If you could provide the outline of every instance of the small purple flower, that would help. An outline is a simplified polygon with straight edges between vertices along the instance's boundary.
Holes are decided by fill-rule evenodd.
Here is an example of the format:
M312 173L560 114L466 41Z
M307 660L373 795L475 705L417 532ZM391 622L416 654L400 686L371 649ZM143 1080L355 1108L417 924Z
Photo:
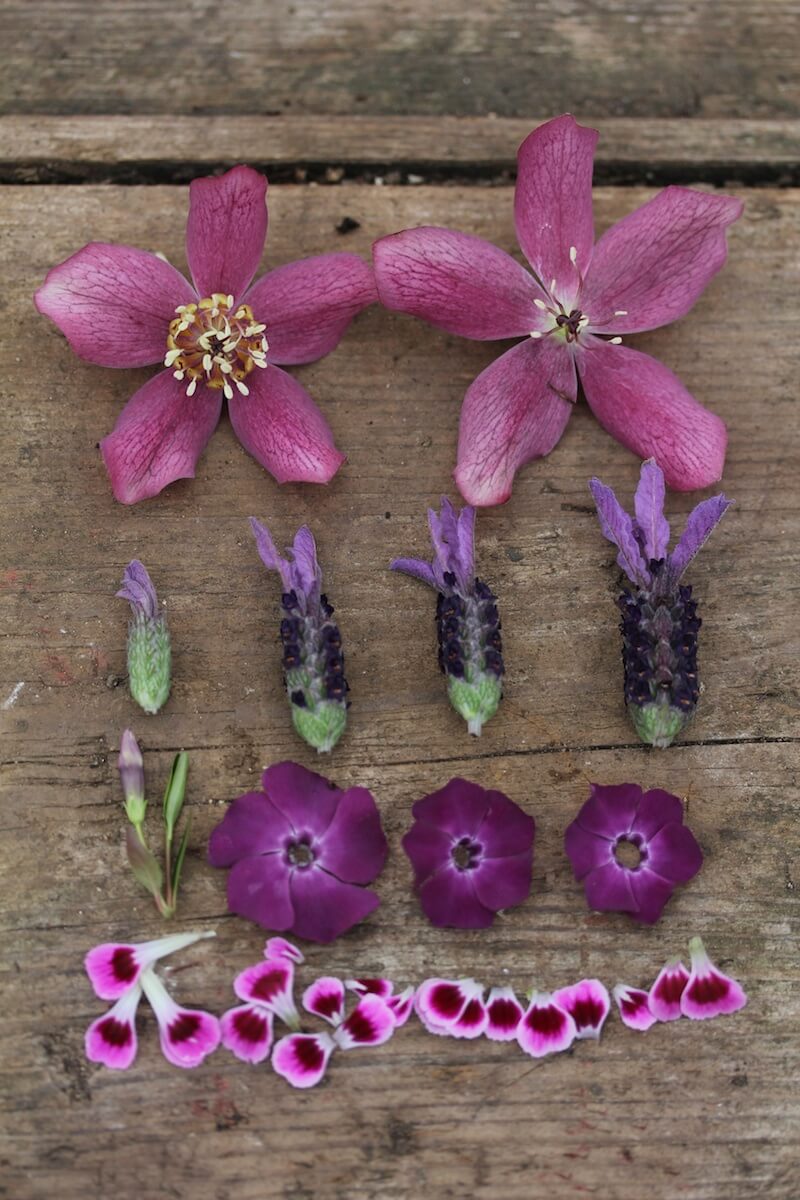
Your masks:
M639 785L627 783L609 786L591 784L591 795L565 832L565 846L576 880L583 881L589 907L597 911L628 912L634 919L647 924L656 923L677 885L693 878L702 866L703 852L690 830L683 825L683 806L679 798L659 789L643 792ZM630 855L638 858L638 863L627 865Z
M213 867L232 867L228 879L228 901L230 910L265 927L325 944L335 939L378 908L379 896L364 886L376 878L386 861L387 845L374 799L367 789L355 787L343 792L325 778L289 761L270 766L263 775L261 792L250 792L234 800L220 824L213 830L209 843L209 861Z
M423 581L439 593L436 612L440 668L447 676L449 697L454 709L467 721L470 734L480 735L483 724L494 715L502 697L502 680L505 670L502 655L501 625L493 591L475 575L474 541L475 508L466 505L458 514L448 499L442 496L440 515L430 508L428 514L434 557L432 562L407 557L392 560L391 569L405 572Z
M622 614L623 654L626 707L641 741L662 748L669 745L693 717L699 694L697 663L697 635L701 625L691 587L679 584L685 570L732 503L721 494L701 502L689 515L683 534L672 553L667 552L671 529L663 513L665 492L664 475L653 459L642 464L640 481L634 497L634 518L623 511L612 490L593 477L590 484L603 534L619 548L618 563L634 587L623 591L618 601Z
M434 925L464 928L483 928L491 925L498 911L522 903L530 893L535 821L500 791L487 791L477 784L455 777L444 788L421 799L412 807L415 823L403 838L403 847L414 868L416 889L424 912Z

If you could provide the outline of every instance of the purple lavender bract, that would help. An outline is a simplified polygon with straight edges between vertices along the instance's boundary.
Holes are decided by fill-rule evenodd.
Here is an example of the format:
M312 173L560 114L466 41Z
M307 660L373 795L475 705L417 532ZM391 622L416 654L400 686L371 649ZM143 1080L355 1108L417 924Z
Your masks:
M699 694L697 663L697 635L701 625L691 586L680 584L681 576L732 502L721 494L698 504L687 519L685 529L672 554L667 551L671 529L663 514L665 490L663 473L653 459L642 464L640 481L635 494L633 518L622 509L612 490L593 477L590 484L603 534L619 548L618 563L634 587L623 591L618 602L622 613L623 657L626 706L640 740L661 748L668 746L693 717Z

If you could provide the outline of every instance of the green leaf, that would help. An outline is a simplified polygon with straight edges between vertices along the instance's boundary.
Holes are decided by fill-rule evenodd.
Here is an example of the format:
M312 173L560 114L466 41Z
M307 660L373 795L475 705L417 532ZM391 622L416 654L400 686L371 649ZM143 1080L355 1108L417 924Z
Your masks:
M173 870L172 886L173 898L173 903L177 905L177 900L180 878L188 843L188 839L191 826L191 817L189 817L180 843Z
M175 827L180 815L184 801L189 761L188 753L181 751L174 759L170 776L164 796L163 813L168 841L172 841Z
M126 845L128 860L135 878L154 897L161 898L161 892L163 880L162 869L158 861L152 853L140 839L136 831L129 827L126 831Z

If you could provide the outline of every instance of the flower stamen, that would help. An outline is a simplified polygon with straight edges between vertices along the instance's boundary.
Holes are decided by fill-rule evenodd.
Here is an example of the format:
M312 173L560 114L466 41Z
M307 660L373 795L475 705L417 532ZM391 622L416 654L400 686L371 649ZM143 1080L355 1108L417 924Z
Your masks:
M173 375L179 382L188 379L187 396L193 396L200 381L213 390L221 390L229 401L234 395L231 380L242 395L249 395L249 390L243 381L254 368L266 369L268 345L264 324L257 322L249 306L241 303L233 313L233 296L216 293L197 302L178 306L175 319L170 323L164 366L174 368Z

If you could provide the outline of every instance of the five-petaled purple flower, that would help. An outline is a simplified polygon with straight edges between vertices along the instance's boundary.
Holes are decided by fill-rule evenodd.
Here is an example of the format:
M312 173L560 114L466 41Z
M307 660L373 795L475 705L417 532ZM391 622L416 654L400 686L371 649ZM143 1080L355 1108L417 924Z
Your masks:
M420 227L382 238L373 246L378 296L386 307L416 315L450 332L481 341L525 337L489 367L469 386L461 413L456 482L469 503L487 506L507 501L518 467L551 451L561 437L577 397L578 379L592 410L611 435L642 458L654 456L663 468L670 486L684 491L706 486L721 478L727 438L724 422L699 404L670 370L646 354L620 345L621 335L652 329L685 316L726 259L725 229L741 214L742 202L732 197L670 186L610 229L594 244L591 181L596 132L563 115L534 130L520 147L514 209L517 237L532 270L483 239L444 228Z
M379 874L387 857L387 845L376 804L368 789L355 787L343 792L325 778L289 761L270 766L262 776L263 791L247 793L233 801L221 823L213 831L208 845L211 866L231 868L228 880L228 901L230 910L268 928L323 943L334 940L377 908L380 898L365 886Z
M321 413L303 387L276 364L291 365L314 362L335 348L353 317L376 299L372 269L355 254L335 253L305 259L274 269L250 286L262 254L267 230L266 177L241 164L219 177L192 181L185 251L193 283L159 256L127 246L93 242L51 270L34 298L39 311L53 319L80 357L106 367L136 367L163 362L166 368L135 393L101 447L116 499L129 504L155 495L174 480L194 476L196 464L218 422L224 395L233 427L244 448L279 481L328 482L344 460Z
M521 903L530 895L535 821L502 792L487 790L462 778L454 778L444 788L421 799L413 805L414 825L403 837L403 847L414 868L416 887L424 913L434 925L464 928L483 928L491 925L498 911Z
M679 584L686 569L731 504L722 493L699 503L687 518L685 529L673 552L667 553L671 529L663 513L665 490L664 474L652 459L642 464L640 480L634 499L634 518L625 513L611 489L594 478L589 483L604 536L619 547L617 562L632 583L633 591L623 590L618 602L622 616L625 701L634 726L643 743L666 748L693 717L699 694L697 659L697 637L701 624L691 586Z
M592 784L590 797L565 832L565 846L576 880L583 882L588 906L597 911L627 912L639 922L651 924L657 921L677 885L689 881L700 869L703 859L702 851L692 833L683 823L683 805L678 797L657 788L644 793L637 784L625 784L606 786ZM623 861L629 855L638 857L636 864Z

